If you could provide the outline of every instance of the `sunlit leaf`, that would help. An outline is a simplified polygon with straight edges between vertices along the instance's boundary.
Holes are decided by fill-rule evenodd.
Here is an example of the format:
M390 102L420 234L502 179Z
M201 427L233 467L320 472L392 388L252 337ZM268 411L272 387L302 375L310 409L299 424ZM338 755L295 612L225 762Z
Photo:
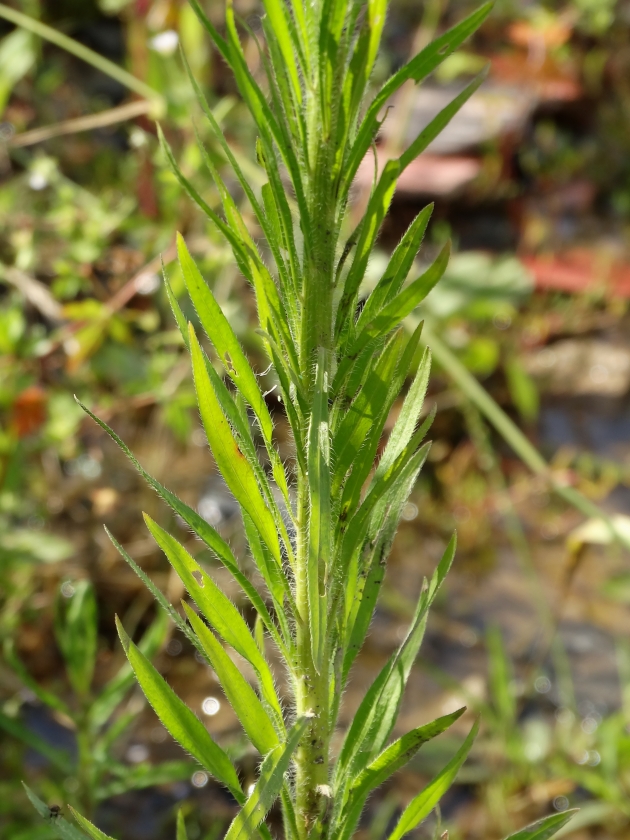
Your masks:
M209 772L229 789L238 801L243 801L244 797L235 768L225 752L215 742L197 716L187 707L130 639L117 619L117 628L125 651L142 689L161 722L174 738L189 753Z
M472 728L464 743L457 753L439 774L412 800L403 813L395 829L390 835L388 840L399 840L415 828L421 821L427 817L453 783L472 746L478 731L479 725L477 721Z

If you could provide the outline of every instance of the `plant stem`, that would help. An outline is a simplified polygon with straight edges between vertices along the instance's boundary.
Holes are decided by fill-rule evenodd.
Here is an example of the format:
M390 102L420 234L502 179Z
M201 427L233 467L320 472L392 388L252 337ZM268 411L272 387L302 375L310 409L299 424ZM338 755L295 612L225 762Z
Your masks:
M311 652L311 634L309 616L307 575L308 549L308 477L301 474L298 478L298 490L296 600L298 615L296 631L297 658L296 679L296 711L299 716L313 714L312 723L307 729L295 757L296 773L296 799L299 840L305 840L319 815L320 805L319 787L327 784L329 759L329 715L328 660L324 657L320 674L314 668Z

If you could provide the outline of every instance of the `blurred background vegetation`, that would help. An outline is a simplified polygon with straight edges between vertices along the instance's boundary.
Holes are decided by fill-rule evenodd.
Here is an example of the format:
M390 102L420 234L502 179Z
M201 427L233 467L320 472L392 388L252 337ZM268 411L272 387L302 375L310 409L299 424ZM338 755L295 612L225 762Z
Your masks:
M212 676L155 610L151 597L105 539L103 522L169 597L179 598L178 586L141 525L140 511L168 517L125 459L75 405L74 393L114 427L148 468L240 547L235 507L216 477L197 420L188 364L160 281L162 260L177 295L183 292L173 253L174 231L181 230L265 381L273 386L254 332L252 299L220 238L182 193L158 148L153 119L157 114L185 172L209 203L217 203L194 138L198 110L178 53L180 44L243 166L256 183L253 134L230 79L185 0L16 0L0 7L0 740L0 836L16 840L54 837L54 827L33 811L19 782L24 779L49 804L72 803L121 840L173 837L175 807L185 804L191 838L220 838L235 804L182 754L135 689L114 634L114 614L122 615L173 685L237 759L246 780L256 768ZM447 276L427 301L422 317L550 462L554 479L597 503L630 540L630 248L630 3L625 0L500 0L483 30L424 87L404 89L389 114L377 147L380 160L426 122L489 60L490 79L434 145L404 173L382 241L383 259L420 206L435 201L434 221L419 260L428 260L449 236L456 248ZM459 559L430 625L399 725L407 729L465 703L483 715L482 736L436 821L417 830L416 837L495 838L553 809L582 808L565 833L575 839L627 837L630 830L630 571L627 552L611 543L609 530L554 497L543 475L533 475L438 364L426 404L437 408L430 461L405 512L380 609L347 699L346 718L398 638L416 594L454 526L459 532ZM379 74L384 76L476 4L473 0L393 0ZM456 746L443 737L370 804L360 837L377 840L432 767ZM368 160L357 178L354 213L358 213L374 168ZM256 32L259 9L255 0L238 0L237 10ZM207 13L220 25L221 0L204 0ZM279 440L291 447L271 390ZM253 67L260 60L253 34L245 47ZM85 48L128 72L113 74ZM32 22L41 22L71 40L60 42ZM204 137L219 165L224 159L210 137ZM380 274L376 258L366 282ZM18 27L11 9L27 16Z

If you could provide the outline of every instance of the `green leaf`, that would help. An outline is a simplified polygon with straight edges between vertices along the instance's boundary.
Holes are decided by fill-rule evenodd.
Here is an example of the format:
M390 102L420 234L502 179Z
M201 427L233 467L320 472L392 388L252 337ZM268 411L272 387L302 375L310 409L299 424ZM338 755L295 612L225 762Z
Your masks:
M439 774L425 787L423 791L414 798L404 811L395 829L387 840L399 840L415 828L421 821L427 817L453 783L472 746L478 731L479 725L478 720L473 726L464 743L453 758Z
M349 579L347 584L346 629L345 653L343 662L342 679L345 684L352 664L363 644L373 615L381 585L385 574L386 560L394 540L403 508L416 481L421 465L418 465L417 472L412 472L376 505L367 528L361 557L358 563L356 585Z
M174 623L184 634L188 635L189 631L185 621L181 617L161 591L136 563L124 549L107 528L105 527L106 533L112 543L121 555L145 585L160 606ZM190 633L189 638L193 635Z
M254 473L235 440L227 420L220 406L208 375L202 353L191 324L189 332L195 386L202 420L210 446L218 467L230 490L237 501L249 515L278 565L282 565L282 560L278 536L273 519L262 497L260 489Z
M488 75L488 68L486 68L448 105L443 109L439 113L416 138L399 158L400 175L408 165L422 153L444 129L455 115L482 84Z
M127 765L117 765L110 761L108 765L109 773L118 777L99 785L97 800L104 801L113 796L117 796L132 790L139 790L154 786L172 784L178 781L189 780L197 765L187 761L164 761L154 766L146 762L131 767Z
M17 675L25 687L29 688L42 703L68 717L71 717L71 710L57 695L43 688L29 673L15 651L15 642L11 639L7 638L4 642L3 649L4 658L11 668Z
M504 840L547 840L551 837L569 822L577 812L577 808L573 810L567 811L551 815L540 820L509 836Z
M182 808L180 808L177 813L176 836L176 840L188 840L188 835L186 830L184 817L184 813Z
M358 333L380 313L383 307L399 292L411 269L425 234L428 223L432 214L434 205L430 204L418 214L401 239L390 258L387 268L365 303L358 320L356 329Z
M362 701L345 736L335 771L335 786L348 782L348 771L360 752L367 744L367 751L361 763L365 766L382 748L388 739L396 719L403 691L409 676L423 637L428 611L452 563L457 543L454 536L449 543L427 587L423 589L406 637L375 679Z
M337 337L346 323L351 310L351 305L365 275L366 268L383 221L388 211L395 189L397 179L400 173L400 164L398 160L391 160L386 163L377 185L371 197L361 223L355 254L347 276L344 282L344 289L341 301L337 312L336 331Z
M308 565L307 575L312 657L316 671L320 671L325 648L326 634L327 600L326 583L331 557L331 538L330 437L328 418L328 378L329 364L328 355L323 348L319 348L312 411L309 428L308 471L310 502Z
M411 759L424 744L445 731L467 710L463 707L455 712L439 718L430 723L415 729L398 739L389 746L372 762L360 774L350 787L348 802L344 808L343 823L340 831L335 836L337 840L345 840L351 836L356 826L369 793L381 785L391 776L408 763Z
M42 817L48 821L55 832L63 840L86 840L86 835L81 832L67 821L62 815L51 817L50 808L40 799L34 793L26 784L22 783L28 798L36 810Z
M209 660L218 677L227 698L254 747L264 756L278 744L278 737L268 715L256 694L206 625L185 602L183 605L189 621L205 650Z
M93 587L89 581L83 580L75 583L73 595L68 599L59 593L56 601L55 636L63 654L70 682L75 691L81 696L85 696L89 691L95 666L98 636L97 624L98 620L95 595Z
M346 195L355 176L359 166L374 139L380 123L378 117L387 100L400 88L405 81L412 79L417 83L425 78L471 35L478 29L493 8L493 2L485 4L467 18L436 39L405 65L385 83L370 105L362 122L354 144L348 150L343 169L344 178L340 195Z
M221 409L232 428L234 438L252 470L273 518L275 526L282 539L290 564L294 564L293 549L282 515L266 474L260 462L257 450L252 437L246 406L240 411L236 401L244 399L238 391L234 398L204 353L204 361L210 383ZM273 473L284 486L283 496L285 508L291 518L292 515L284 471L278 454L270 441L268 449L273 467ZM270 587L270 580L265 576L265 581ZM285 587L287 596L290 596L289 588ZM277 473L276 466L280 471L281 475Z
M404 400L402 408L391 432L384 451L377 468L383 474L391 467L409 443L415 431L422 409L428 385L431 368L431 355L430 350L426 348L411 386Z
M292 757L297 748L308 722L307 716L298 719L289 732L286 743L280 744L266 756L261 766L259 778L250 796L242 809L232 822L224 840L249 840L263 820L280 793L284 783L284 777L289 768Z
M427 271L407 286L398 294L366 325L353 344L350 353L355 355L367 344L368 340L384 336L397 327L426 297L442 277L447 267L450 254L450 243L447 243L436 260Z
M292 91L295 102L298 107L302 104L302 92L295 58L297 46L299 50L299 45L292 36L290 25L290 19L285 10L285 4L279 0L263 0L263 5L269 20L274 37L277 41L291 81Z
M273 423L259 387L257 380L234 332L208 285L205 281L191 256L181 235L177 234L177 248L179 261L186 286L201 322L208 337L212 342L229 376L252 408L258 420L265 439L270 443L273 435Z
M404 336L402 332L392 338L368 374L364 385L349 406L345 407L345 411L333 438L333 450L335 454L334 471L331 493L336 496L364 443L367 434L379 418L384 422L382 409L387 399L388 392L402 352ZM367 459L372 462L371 452L367 454Z
M226 8L226 21L228 33L227 40L222 37L204 13L198 0L190 0L192 6L197 15L218 49L234 73L238 88L258 127L267 157L275 156L273 142L274 140L290 175L300 210L300 214L303 219L308 219L308 207L305 197L298 161L290 140L282 125L276 118L268 103L265 95L256 82L248 68L235 29L232 8ZM304 236L308 240L308 231L304 230Z
M151 664L128 637L118 619L116 619L119 636L137 679L145 695L162 723L176 741L219 781L225 785L239 802L243 801L244 797L236 771L227 755L212 738L197 716L184 704Z
M425 461L431 444L426 444L417 451L415 451L422 434L416 434L412 439L409 444L390 468L382 474L375 475L361 504L347 524L342 523L342 529L343 535L338 563L340 568L346 569L355 551L362 543L366 525L375 508L382 499L401 483L408 481L410 475L418 473Z
M281 224L278 218L282 234L278 236L265 196L265 186L262 191L265 208L264 212L250 185L249 179L245 176L218 123L190 68L185 56L182 52L185 68L200 105L221 148L229 162L231 167L247 197L272 251L281 278L285 277L287 273L285 263L280 251L281 246L289 251L289 256L293 282L296 274L297 254L292 237L292 229L290 241L286 236L284 225L285 216Z
M205 571L177 541L148 516L144 513L144 518L148 528L158 545L166 556L205 618L225 640L229 644L252 665L259 677L263 696L282 720L281 709L273 684L272 674L241 614L230 600L219 588Z
M398 331L394 339L400 345L399 360L392 375L386 381L387 389L384 398L377 407L377 415L368 430L358 455L354 460L351 473L345 485L340 507L340 518L345 518L349 512L357 508L364 485L374 465L381 438L391 409L403 386L419 345L422 328L421 322L407 342L403 330ZM365 393L369 387L369 377L362 389Z
M107 835L95 826L88 820L73 808L70 805L69 808L74 818L79 825L92 840L114 840L108 835Z

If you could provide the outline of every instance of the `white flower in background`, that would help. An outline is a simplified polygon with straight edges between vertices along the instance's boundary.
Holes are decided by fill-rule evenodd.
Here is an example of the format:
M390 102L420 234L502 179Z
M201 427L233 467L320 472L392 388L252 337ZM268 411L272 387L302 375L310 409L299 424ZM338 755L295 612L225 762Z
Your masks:
M178 33L174 30L168 29L157 34L149 40L149 47L156 52L163 56L171 56L177 48L179 41Z

